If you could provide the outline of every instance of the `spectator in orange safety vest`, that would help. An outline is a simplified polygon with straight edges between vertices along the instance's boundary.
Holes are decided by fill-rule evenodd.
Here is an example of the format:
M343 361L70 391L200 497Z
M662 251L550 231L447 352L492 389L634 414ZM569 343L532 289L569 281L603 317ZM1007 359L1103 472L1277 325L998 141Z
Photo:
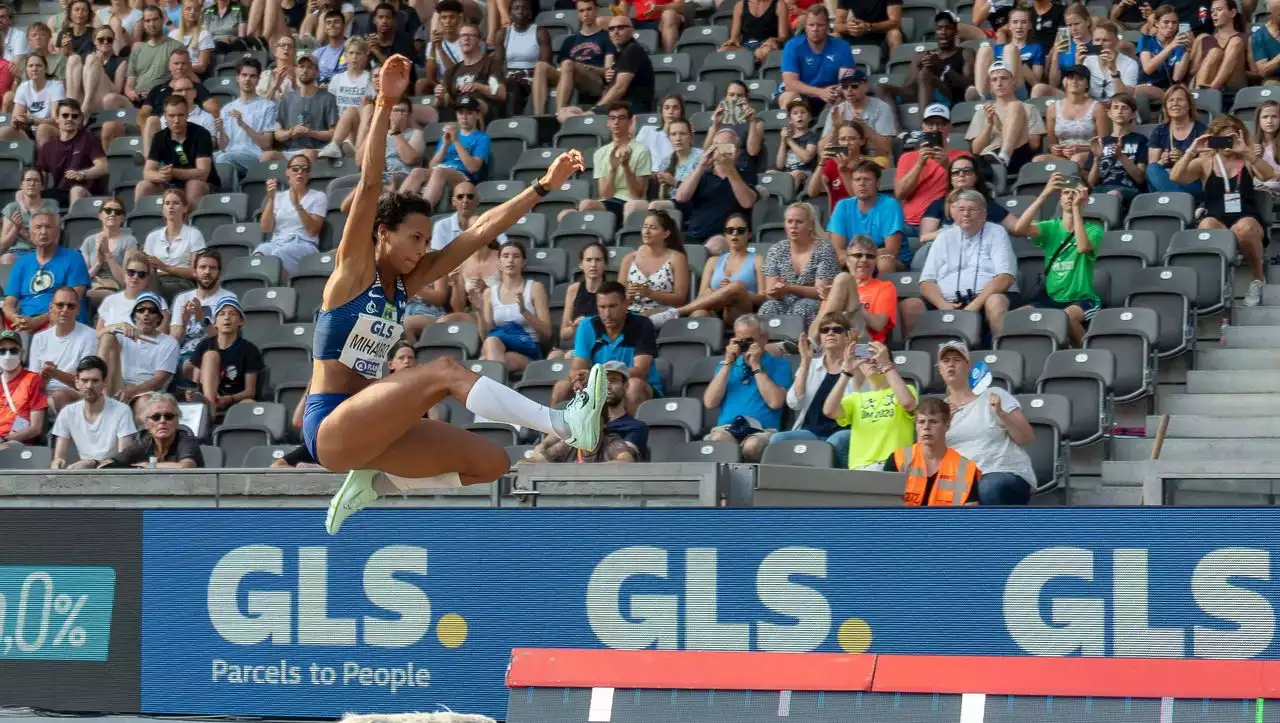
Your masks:
M884 471L902 471L907 473L904 501L907 506L953 506L978 504L978 482L982 475L976 464L945 444L951 416L950 406L941 398L928 397L920 400L915 413L916 443L910 447L897 450L885 463Z

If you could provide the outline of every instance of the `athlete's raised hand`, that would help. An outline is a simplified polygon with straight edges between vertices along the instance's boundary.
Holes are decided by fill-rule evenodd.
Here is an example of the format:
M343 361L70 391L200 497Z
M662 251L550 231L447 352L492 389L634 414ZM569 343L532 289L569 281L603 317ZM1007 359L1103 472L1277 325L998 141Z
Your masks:
M557 188L565 182L575 173L585 170L585 165L581 152L577 150L570 150L560 155L554 160L541 181L544 186L551 189Z
M379 91L380 96L395 101L400 99L405 93L408 88L411 68L410 61L402 55L397 54L388 59L383 65L379 77L380 84Z

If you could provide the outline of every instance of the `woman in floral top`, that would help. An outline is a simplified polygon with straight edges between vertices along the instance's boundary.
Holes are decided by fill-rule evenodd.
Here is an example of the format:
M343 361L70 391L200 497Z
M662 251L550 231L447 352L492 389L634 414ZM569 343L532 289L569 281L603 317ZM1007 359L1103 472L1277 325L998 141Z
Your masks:
M802 315L806 327L812 324L824 298L840 268L837 258L813 207L807 203L800 202L789 205L784 218L787 241L774 244L767 254L764 268L766 300L758 311L763 315Z

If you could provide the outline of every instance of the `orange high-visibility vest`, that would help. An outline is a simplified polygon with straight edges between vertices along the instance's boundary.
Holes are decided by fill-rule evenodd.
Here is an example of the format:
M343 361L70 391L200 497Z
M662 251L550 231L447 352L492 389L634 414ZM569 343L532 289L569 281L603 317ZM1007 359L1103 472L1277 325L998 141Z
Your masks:
M969 497L972 486L979 472L977 466L950 447L939 464L935 481L928 500L923 500L928 481L928 475L923 447L919 442L911 447L896 450L894 457L898 471L906 473L907 477L904 499L906 506L920 506L924 504L931 506L962 506Z

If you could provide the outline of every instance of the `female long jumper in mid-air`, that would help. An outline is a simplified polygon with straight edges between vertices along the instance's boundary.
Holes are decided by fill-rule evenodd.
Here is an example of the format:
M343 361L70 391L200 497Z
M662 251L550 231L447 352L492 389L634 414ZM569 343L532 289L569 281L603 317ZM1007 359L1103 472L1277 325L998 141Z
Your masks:
M408 87L410 64L398 54L385 62L357 188L316 323L312 374L303 423L305 445L325 468L349 473L330 505L325 525L332 535L348 517L384 494L419 488L453 487L496 480L510 469L506 450L479 436L443 422L422 419L425 413L450 393L476 415L556 434L578 449L593 450L599 442L607 379L598 364L591 370L586 386L563 411L550 409L489 378L475 374L450 357L384 377L389 349L399 340L408 296L447 274L532 209L538 200L585 166L577 150L558 156L541 180L511 200L483 214L445 249L431 252L430 203L419 197L391 193L380 197L391 108Z

